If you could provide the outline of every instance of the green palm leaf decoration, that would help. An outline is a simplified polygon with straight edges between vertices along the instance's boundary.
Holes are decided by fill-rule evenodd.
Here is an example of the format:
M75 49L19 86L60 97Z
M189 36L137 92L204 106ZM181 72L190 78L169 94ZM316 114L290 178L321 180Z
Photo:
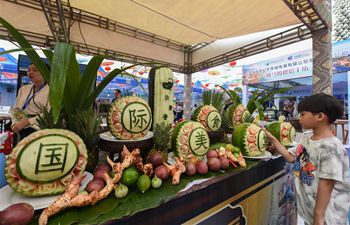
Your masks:
M68 129L78 134L84 141L88 148L92 149L96 147L100 131L100 121L93 112L93 104L98 96L108 84L111 81L117 76L128 76L136 80L144 90L141 84L134 75L128 74L127 70L136 65L133 65L119 69L115 69L108 74L96 87L96 76L99 68L102 62L105 58L104 56L95 56L90 60L85 69L84 74L81 73L80 67L77 61L74 46L67 43L57 43L53 52L47 49L43 50L44 53L51 65L51 73L48 69L45 64L27 40L10 24L0 16L0 22L17 42L21 48L13 51L21 50L25 51L28 56L37 67L50 88L49 96L49 100L51 107L50 111L43 109L38 123L41 129L50 128L57 128ZM154 65L154 63L142 64L145 65Z

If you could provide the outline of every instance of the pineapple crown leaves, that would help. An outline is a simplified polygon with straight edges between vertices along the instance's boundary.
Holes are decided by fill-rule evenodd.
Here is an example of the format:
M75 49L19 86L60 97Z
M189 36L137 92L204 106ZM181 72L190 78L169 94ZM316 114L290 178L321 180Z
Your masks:
M97 143L99 140L99 134L101 131L100 129L101 119L96 116L93 110L87 110L85 111L81 111L71 115L70 118L68 125L69 123L69 130L71 130L77 134L83 139L85 144L86 144L88 149L90 149L97 145Z
M161 122L163 123L158 123L154 125L153 130L153 137L155 148L159 150L164 150L168 149L170 144L172 132L172 125L169 123Z
M206 90L203 92L202 99L203 105L210 105L217 109L219 113L222 109L224 105L223 94L223 93L218 91L212 90Z

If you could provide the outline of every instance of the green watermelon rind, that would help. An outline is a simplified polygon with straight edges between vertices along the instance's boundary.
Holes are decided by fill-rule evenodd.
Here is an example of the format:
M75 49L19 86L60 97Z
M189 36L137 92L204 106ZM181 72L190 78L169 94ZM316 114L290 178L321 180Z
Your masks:
M46 183L54 181L60 179L64 177L72 171L75 166L72 166L66 173L61 176L51 180L44 181L40 181L32 180L24 175L20 168L19 164L19 160L27 147L34 142L45 137L45 136L41 136L41 137L36 138L27 143L27 144L19 153L17 157L18 161L16 163L16 168L19 175L29 181L33 182L42 183ZM45 135L48 136L60 136L68 139L71 140L74 145L77 152L77 156L75 160L74 165L76 164L79 158L79 152L78 147L72 138L68 137L64 135L58 134L48 134L50 135Z
M5 168L5 177L10 187L16 192L26 196L36 197L37 196L43 196L56 195L61 193L65 191L66 186L69 182L72 176L76 176L83 173L85 169L87 162L88 155L86 147L83 141L78 135L71 131L62 129L43 129L45 130L40 130L33 133L28 136L20 141L12 151L10 155L7 158ZM57 134L57 133L65 135L77 140L73 142L78 143L79 155L78 161L73 169L70 174L68 174L64 177L59 180L49 183L45 183L31 182L23 179L20 183L18 180L20 177L13 178L16 174L13 174L13 170L19 177L18 171L9 168L15 161L19 153L25 145L31 141L31 139L39 137L42 135L53 134ZM42 188L38 188L33 190L33 187L37 187L39 186ZM23 186L27 184L27 187ZM56 182L56 184L52 183Z
M254 152L249 151L247 146L245 146L245 138L242 137L243 134L245 136L248 131L246 130L250 127L248 126L257 126L257 125L250 123L241 123L236 126L232 135L232 144L240 149L241 149L242 154L245 156L254 157L259 155L266 150L266 146L264 150L261 149L265 146L260 146L260 144L265 144L258 141L257 142L258 151L254 151ZM256 137L257 139L259 138L259 134L260 132L264 132L263 130L259 130Z
M267 125L266 130L272 134L275 138L277 138L278 141L281 142L281 137L280 133L281 131L281 126L280 122L276 121L274 122L272 122Z
M233 114L235 110L235 108L233 104L231 104L226 110L224 113L225 120L228 122L227 126L232 129L233 127L234 129L233 122Z
M246 123L240 123L242 124L238 124L234 129L232 135L232 144L240 149L241 149L243 155L249 155L249 153L245 146L244 142L242 141L243 139L244 138L240 136L243 135L247 132L247 130L250 124ZM240 134L242 135L239 135Z
M171 147L172 151L176 154L175 155L179 156L177 150L177 140L178 134L179 134L181 129L185 124L189 122L190 121L184 121L180 123L176 125L176 126L173 131L171 141Z
M191 120L196 121L198 121L198 118L201 111L204 106L205 105L201 106L200 106L196 108L191 117Z

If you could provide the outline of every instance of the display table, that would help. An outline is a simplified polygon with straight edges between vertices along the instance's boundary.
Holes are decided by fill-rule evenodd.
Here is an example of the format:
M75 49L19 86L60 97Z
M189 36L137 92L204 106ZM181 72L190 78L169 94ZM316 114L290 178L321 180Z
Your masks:
M285 172L285 167L290 171L282 158L278 158L265 161L248 161L249 169L230 169L229 173L212 176L212 172L202 176L196 175L196 179L184 176L178 186L172 186L170 181L165 181L160 190L152 189L143 194L135 190L122 199L115 199L114 193L94 206L67 209L49 219L49 224L133 224L150 224L154 225L161 224L260 224L293 224L295 205L292 179L292 175ZM36 217L31 224L36 224L41 211L37 209ZM187 190L185 183L192 184ZM188 183L189 178L193 181Z
M270 219L274 220L272 213L278 213L271 208L276 205L272 199L279 195L276 191L272 191L275 182L283 183L281 178L286 176L284 169L285 161L281 158L268 160L270 161L262 161L257 165L251 169L240 172L212 178L194 186L188 190L180 193L173 199L157 208L147 210L137 213L132 216L109 222L106 224L138 224L142 225L167 224L196 224L201 222L204 224L227 224L231 221L237 221L246 220L251 221L247 224L268 224ZM254 210L242 212L242 206L234 209L238 204L245 205L243 207L250 208L258 207ZM266 190L270 193L262 193L263 197L260 202L259 197L254 195L262 190ZM250 203L249 202L250 197L256 198ZM279 202L277 201L277 208L279 207ZM280 192L279 188L274 188ZM276 218L280 216L276 215Z

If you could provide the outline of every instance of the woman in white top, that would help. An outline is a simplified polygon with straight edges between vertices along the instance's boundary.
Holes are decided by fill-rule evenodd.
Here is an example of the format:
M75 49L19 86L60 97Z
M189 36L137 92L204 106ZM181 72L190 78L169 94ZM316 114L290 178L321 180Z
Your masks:
M39 130L39 128L36 121L43 107L49 107L48 97L49 93L49 88L41 74L37 69L35 65L31 64L28 69L28 77L33 83L20 87L16 101L16 102L11 111L11 115L12 125L11 127L12 131L20 135L19 141L20 140L37 130Z

